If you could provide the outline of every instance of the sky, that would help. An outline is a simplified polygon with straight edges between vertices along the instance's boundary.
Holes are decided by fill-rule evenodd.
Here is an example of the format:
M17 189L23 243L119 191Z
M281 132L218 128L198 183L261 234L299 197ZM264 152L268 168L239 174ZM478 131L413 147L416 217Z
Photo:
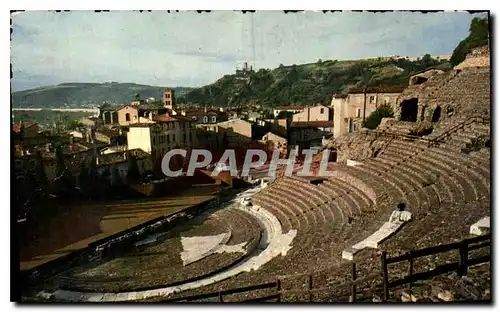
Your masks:
M442 12L438 13L400 12L375 13L365 12L339 12L326 14L312 11L286 14L276 11L264 11L244 14L236 11L214 11L210 13L183 12L171 13L160 11L147 12L119 11L96 13L92 11L50 12L42 11L29 11L12 14L11 57L13 75L11 88L15 91L67 82L128 82L171 87L179 86L196 87L212 83L226 74L231 74L246 61L256 69L277 67L281 64L287 65L315 62L319 59L326 60L341 60L394 55L413 56L451 54L456 45L467 36L470 22L474 16L466 12Z

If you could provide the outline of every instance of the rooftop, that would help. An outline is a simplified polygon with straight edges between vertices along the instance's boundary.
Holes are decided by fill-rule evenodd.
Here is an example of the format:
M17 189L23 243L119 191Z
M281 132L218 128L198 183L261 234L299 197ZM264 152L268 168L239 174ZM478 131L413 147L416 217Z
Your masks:
M406 87L405 86L389 85L382 85L380 86L356 87L349 89L348 93L350 94L369 93L399 93L403 92Z
M313 127L318 128L322 127L325 128L329 127L333 127L333 121L309 121L305 122L293 122L291 123L291 127L295 127L299 128L304 127Z
M306 107L304 106L292 105L288 106L280 106L275 108L275 109L280 110L302 110Z
M13 124L12 128L14 132L19 133L21 131L21 127L28 128L32 127L33 126L38 125L37 123L25 122L21 123Z

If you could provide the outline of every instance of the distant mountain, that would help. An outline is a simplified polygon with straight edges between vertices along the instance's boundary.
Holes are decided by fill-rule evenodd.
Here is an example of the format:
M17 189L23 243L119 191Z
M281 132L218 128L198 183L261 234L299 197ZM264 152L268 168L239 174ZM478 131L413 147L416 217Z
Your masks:
M102 104L103 102L124 104L129 103L134 99L135 94L139 93L142 99L146 99L153 96L157 101L161 100L163 91L166 87L144 85L132 83L121 83L111 82L109 83L64 83L54 86L46 86L12 93L12 103L13 107L35 107L39 108L60 107L67 105L73 107L79 107L91 104ZM176 91L176 97L182 96L193 88L179 87L169 88Z
M286 66L281 65L274 69L262 69L244 72L239 70L234 74L224 76L212 84L194 89L186 94L183 98L177 97L179 103L191 103L222 106L232 106L245 105L254 100L266 106L287 105L306 105L320 103L329 104L334 93L346 92L350 87L371 86L384 84L391 85L408 85L408 80L411 74L432 67L448 70L452 66L446 61L433 59L430 55L426 55L421 58L413 61L405 58L381 58L345 61L329 60L320 60L315 63Z

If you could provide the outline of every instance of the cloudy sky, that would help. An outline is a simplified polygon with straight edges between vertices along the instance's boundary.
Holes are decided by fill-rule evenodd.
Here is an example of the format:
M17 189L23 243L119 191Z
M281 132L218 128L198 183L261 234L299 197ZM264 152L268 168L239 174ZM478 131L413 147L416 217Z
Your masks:
M30 11L12 15L11 49L13 73L12 88L18 90L67 82L131 82L164 86L200 86L211 83L225 74L231 73L246 61L258 68L273 68L282 65L314 62L320 59L354 59L389 55L420 56L429 53L434 55L451 53L458 42L467 36L470 20L475 16L462 12L431 13L427 14L406 12L374 13L343 12L324 14L320 12L305 12L290 14L272 11L242 14L241 12L223 11L200 14L193 12L168 13L164 12L116 12L96 13L90 11L56 12Z

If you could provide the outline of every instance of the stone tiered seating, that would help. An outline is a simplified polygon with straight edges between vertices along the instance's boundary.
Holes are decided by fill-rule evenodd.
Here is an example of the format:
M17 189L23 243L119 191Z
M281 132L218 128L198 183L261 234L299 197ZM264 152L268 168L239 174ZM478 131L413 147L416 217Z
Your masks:
M345 225L349 223L363 213L372 212L374 208L373 197L373 191L368 195L354 185L347 184L343 181L333 178L325 180L317 185L312 184L308 178L295 177L284 177L252 198L252 203L261 206L275 214L282 223L287 224L292 223L292 227L298 230L297 236L293 242L293 246L286 258L294 259L294 266L307 266L307 262L302 261L312 257L316 257L314 250L325 250L335 236L336 238ZM274 264L267 265L268 270L272 265L279 267L279 261L274 261Z
M472 164L468 163L466 159L466 155L463 156L458 153L447 153L436 148L422 151L419 145L410 143L394 142L394 145L387 150L402 155L413 156L412 161L418 162L419 166L427 164L432 166L437 174L444 179L454 180L459 187L458 192L453 195L458 196L453 199L465 201L478 199L476 189L480 181L479 186L486 181L482 181L478 172L483 169L478 168L478 170L472 168Z

